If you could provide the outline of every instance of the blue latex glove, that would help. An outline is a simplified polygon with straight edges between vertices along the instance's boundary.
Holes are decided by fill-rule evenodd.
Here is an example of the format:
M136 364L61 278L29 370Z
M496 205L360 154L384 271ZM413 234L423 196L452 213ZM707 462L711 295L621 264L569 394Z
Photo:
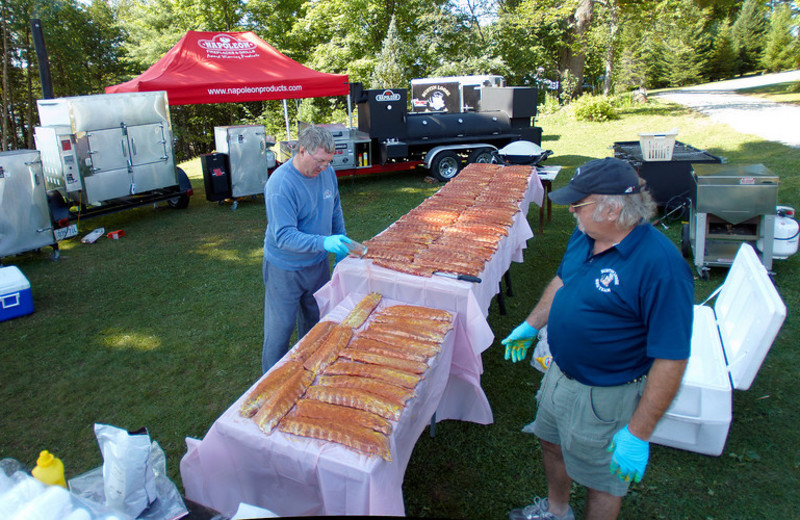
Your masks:
M507 360L511 359L514 362L524 360L526 356L528 348L532 345L533 341L537 336L538 330L527 323L527 321L524 321L514 329L501 343L506 346L505 355L504 359Z
M640 439L631 433L627 425L614 435L607 451L613 453L610 468L610 472L617 475L619 479L626 482L632 480L636 482L640 482L645 472L649 457L649 442Z
M341 257L342 258L346 257L349 251L346 244L352 241L344 235L332 235L324 238L323 247L327 252L335 254L337 258Z

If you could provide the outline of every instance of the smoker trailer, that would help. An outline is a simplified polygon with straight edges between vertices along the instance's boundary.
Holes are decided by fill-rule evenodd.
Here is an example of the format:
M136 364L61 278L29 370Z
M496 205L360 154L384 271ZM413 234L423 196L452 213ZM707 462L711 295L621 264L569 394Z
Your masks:
M530 87L485 87L481 89L480 110L472 112L442 113L408 112L408 94L406 89L361 90L360 84L351 84L351 97L356 101L358 116L358 128L341 128L333 130L336 148L333 164L338 176L384 172L423 166L439 181L447 181L457 175L465 164L475 162L491 162L500 148L511 142L521 140L541 144L542 129L533 125L537 107L537 89ZM281 142L281 160L286 161L294 151L292 142Z
M741 244L746 242L755 248L760 245L760 259L767 270L772 270L775 220L778 198L779 178L762 164L731 165L727 164L694 164L693 168L696 187L696 201L691 210L689 224L682 229L682 249L686 257L693 256L695 266L701 278L708 279L710 266L730 266Z
M192 193L191 185L185 173L175 165L172 130L166 91L82 96L37 100L41 126L35 128L36 147L41 153L53 221L61 224L69 220L101 214L160 201L167 201L171 207L186 208Z
M50 216L40 154L37 150L18 150L12 151L0 152L0 258L18 254L48 246L52 246L57 257L57 243Z

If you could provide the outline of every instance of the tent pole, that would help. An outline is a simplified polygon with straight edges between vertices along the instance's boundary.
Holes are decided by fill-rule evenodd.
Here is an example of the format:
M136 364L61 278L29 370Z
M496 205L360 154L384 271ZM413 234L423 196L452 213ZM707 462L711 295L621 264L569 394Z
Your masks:
M351 95L348 91L347 98L348 118L349 124L349 128L352 129L353 127L352 106L352 100Z
M291 141L290 126L289 118L288 113L287 100L283 98L283 106L285 121L286 128L287 142Z

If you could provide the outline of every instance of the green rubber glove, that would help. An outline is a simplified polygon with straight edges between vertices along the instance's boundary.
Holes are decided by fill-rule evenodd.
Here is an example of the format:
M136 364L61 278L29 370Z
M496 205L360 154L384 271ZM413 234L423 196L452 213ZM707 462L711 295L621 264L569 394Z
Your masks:
M504 360L510 360L515 363L525 359L528 348L532 345L533 341L537 336L538 330L527 323L527 321L524 321L514 329L501 343L506 346L505 355Z

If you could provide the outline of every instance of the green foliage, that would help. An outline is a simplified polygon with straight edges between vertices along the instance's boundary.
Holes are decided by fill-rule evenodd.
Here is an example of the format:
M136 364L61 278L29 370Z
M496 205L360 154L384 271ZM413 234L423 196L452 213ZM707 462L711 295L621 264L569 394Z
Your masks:
M713 44L709 57L707 70L708 78L712 80L717 80L729 78L734 76L739 67L738 60L738 52L733 41L731 25L728 19L716 24L713 36Z
M571 102L570 107L574 118L579 121L598 122L603 122L615 119L619 117L611 98L606 96L597 96L589 94L585 94Z
M765 4L759 0L745 0L740 12L732 27L732 31L734 42L739 51L739 55L741 66L739 72L744 73L752 72L758 69L760 57L764 47L765 35L767 31L767 25L765 9Z
M387 88L406 88L409 80L402 67L403 59L403 46L398 34L396 20L394 16L392 16L387 33L377 58L377 63L371 78L371 84Z
M767 70L775 72L794 68L800 66L800 41L797 36L792 33L792 15L790 5L780 4L774 8L767 34L764 52L761 58L761 64Z

